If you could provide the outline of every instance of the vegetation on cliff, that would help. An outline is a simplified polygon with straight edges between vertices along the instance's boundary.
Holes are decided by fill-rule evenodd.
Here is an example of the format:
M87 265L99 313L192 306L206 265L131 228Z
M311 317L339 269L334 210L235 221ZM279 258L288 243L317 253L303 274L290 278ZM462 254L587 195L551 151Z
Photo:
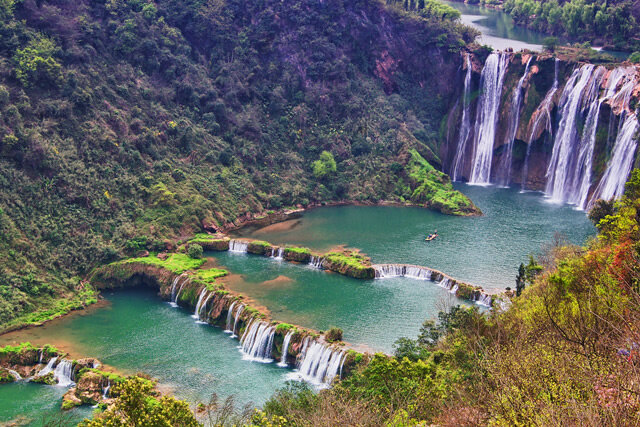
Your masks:
M458 50L476 34L440 13L410 14L377 1L331 2L297 0L292 3L232 0L216 3L169 0L101 3L52 1L44 2L4 0L0 5L0 267L0 326L34 323L88 303L93 297L80 280L98 264L116 260L124 253L161 252L183 237L198 231L220 229L241 215L329 200L396 200L397 157L412 147L433 165L438 166L439 129L449 96L455 92L448 77L456 71ZM314 162L324 159L321 167L314 176Z

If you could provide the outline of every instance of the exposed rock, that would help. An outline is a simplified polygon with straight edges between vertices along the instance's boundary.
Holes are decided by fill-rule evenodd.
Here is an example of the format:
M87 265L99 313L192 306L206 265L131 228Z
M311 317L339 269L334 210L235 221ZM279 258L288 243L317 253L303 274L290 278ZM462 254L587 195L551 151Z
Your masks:
M304 263L308 263L311 258L311 253L308 249L304 248L285 248L283 256L284 260Z
M272 253L273 247L269 243L261 241L254 241L249 243L247 248L247 252L258 255L268 255Z
M138 257L147 257L149 256L149 252L146 250L140 250L142 251L138 251L135 256Z
M197 243L201 245L205 251L225 251L229 250L229 243L230 239L226 238L221 239L215 239L198 241Z
M68 410L74 407L79 406L83 404L82 400L76 396L76 388L72 388L67 391L63 397L61 406L63 410Z
M95 404L100 401L102 397L104 380L101 374L91 371L87 371L80 377L75 388L71 390L75 390L75 396L83 403Z

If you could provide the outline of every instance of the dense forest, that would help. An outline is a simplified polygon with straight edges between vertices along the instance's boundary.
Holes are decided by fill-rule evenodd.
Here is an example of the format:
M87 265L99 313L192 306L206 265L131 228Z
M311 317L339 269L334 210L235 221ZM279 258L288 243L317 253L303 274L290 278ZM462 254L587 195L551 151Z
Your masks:
M438 146L447 98L454 90L448 75L457 73L460 49L476 35L452 16L423 9L419 14L373 1L297 1L291 4L272 1L114 1L106 2L24 1L2 0L0 10L0 235L0 323L3 328L40 321L96 300L93 290L81 280L95 265L143 250L161 250L183 236L205 229L217 231L243 215L335 200L416 202L449 213L465 214L477 212L470 200L452 190L448 176L439 172Z

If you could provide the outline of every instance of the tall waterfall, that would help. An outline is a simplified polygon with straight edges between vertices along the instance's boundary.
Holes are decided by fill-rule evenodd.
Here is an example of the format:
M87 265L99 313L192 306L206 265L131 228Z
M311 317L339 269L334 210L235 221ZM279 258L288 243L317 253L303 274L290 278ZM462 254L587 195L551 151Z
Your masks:
M298 367L298 373L301 378L306 381L316 385L325 386L329 385L334 378L340 373L345 356L345 352L341 350L336 350L324 344L313 341L305 344L305 349L301 360Z
M248 325L246 330L241 339L241 350L243 354L243 358L248 360L268 363L272 361L271 356L275 331L275 327L263 321L255 320Z
M558 89L559 85L558 74L559 76L559 60L557 57L554 62L554 80L552 86L545 96L542 102L538 108L539 114L536 115L533 123L528 141L523 168L521 187L524 191L528 175L528 168L531 149L533 142L533 138L537 133L541 123L544 119L546 129L550 136L553 137L552 121L551 114L553 99Z
M465 151L471 128L470 119L470 104L472 67L469 53L465 57L467 70L465 75L463 97L462 112L462 116L458 139L456 154L453 161L453 166L451 175L452 181L458 181L460 178L463 171Z
M618 132L614 145L612 155L600 183L596 189L590 203L592 204L598 199L608 200L614 198L620 197L624 190L624 186L633 164L634 156L637 146L637 141L633 138L638 128L638 124L637 113L627 113L624 121L621 121L621 127Z
M229 251L235 253L246 253L248 248L248 243L244 241L241 241L233 239L229 241Z
M508 63L508 53L495 53L489 55L482 70L480 83L481 93L478 103L475 123L474 152L470 183L475 184L489 184L493 157L493 149L495 141L499 109L503 83Z
M294 334L294 330L290 330L286 335L283 341L282 350L281 360L278 364L278 366L282 367L286 367L288 366L287 361L288 349L290 342L291 339Z
M233 333L233 330L231 329L232 325L231 321L232 319L234 307L236 306L237 302L238 301L234 301L230 306L228 310L226 321L226 328L224 332L227 333Z
M522 88L525 80L529 72L529 67L533 56L530 56L526 63L524 72L513 91L511 97L509 116L505 145L505 153L500 164L498 174L499 172L498 182L502 185L506 186L510 184L511 178L511 172L513 153L513 147L520 119L520 110L522 98Z
M73 365L71 361L64 359L58 363L54 371L54 377L57 381L59 386L67 387L74 384L72 380L73 369Z
M574 177L580 173L575 171L576 168L584 170L585 156L580 156L580 152L584 150L585 145L578 135L579 122L583 116L584 110L593 103L598 95L600 83L606 70L602 67L595 68L591 63L574 70L564 89L560 101L559 110L561 119L559 125L546 175L547 176L546 193L553 201L563 202L571 200L575 203L578 183L574 182ZM580 148L576 149L579 143Z

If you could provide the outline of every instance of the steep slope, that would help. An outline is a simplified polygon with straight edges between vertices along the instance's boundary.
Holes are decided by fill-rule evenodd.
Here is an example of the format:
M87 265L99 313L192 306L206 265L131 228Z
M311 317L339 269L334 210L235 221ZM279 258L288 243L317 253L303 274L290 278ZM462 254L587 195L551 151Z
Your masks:
M442 116L452 87L448 76L456 73L459 48L474 36L470 30L442 16L413 16L375 1L197 1L37 2L3 0L0 9L0 203L10 228L3 241L0 274L0 325L20 324L22 315L41 308L49 316L66 311L56 301L83 290L79 279L98 263L116 259L123 251L161 250L183 235L205 228L211 230L227 227L238 217L292 206L334 200L375 201L379 200L412 201L411 194L395 184L409 174L407 150L415 150L434 167L442 165L437 155ZM469 200L456 193L455 205L446 207L452 213L477 212ZM423 193L415 202L429 204ZM32 279L47 285L30 285Z

